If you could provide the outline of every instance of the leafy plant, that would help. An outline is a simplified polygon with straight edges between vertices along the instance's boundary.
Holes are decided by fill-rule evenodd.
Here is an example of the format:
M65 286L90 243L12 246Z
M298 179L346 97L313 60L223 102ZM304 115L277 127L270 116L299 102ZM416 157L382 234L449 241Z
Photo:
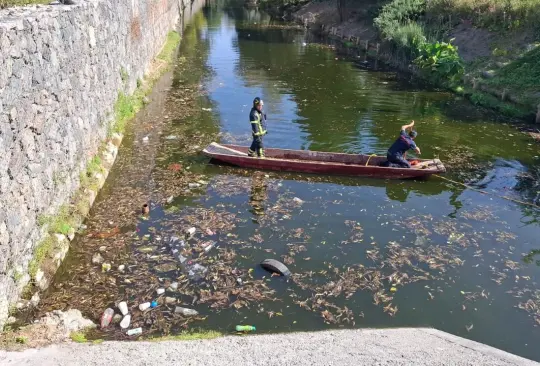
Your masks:
M436 79L437 81L450 82L450 84L454 84L462 78L464 71L463 63L458 53L458 48L452 44L452 40L449 42L445 42L425 43L421 44L418 50L420 55L413 61L417 66L426 73L429 79Z

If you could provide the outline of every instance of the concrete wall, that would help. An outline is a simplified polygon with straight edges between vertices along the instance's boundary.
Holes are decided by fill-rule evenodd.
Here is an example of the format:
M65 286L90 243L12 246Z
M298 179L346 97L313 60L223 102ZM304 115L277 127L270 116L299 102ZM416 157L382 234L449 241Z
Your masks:
M62 204L68 203L70 196L79 188L79 175L107 135L108 128L114 118L113 107L119 92L131 93L163 45L168 32L176 26L182 14L182 25L202 6L204 0L79 0L75 6L52 5L0 10L0 314L0 328L7 317L8 309L18 298L22 289L29 281L28 266L33 256L36 245L46 233L37 223L40 215L53 215Z

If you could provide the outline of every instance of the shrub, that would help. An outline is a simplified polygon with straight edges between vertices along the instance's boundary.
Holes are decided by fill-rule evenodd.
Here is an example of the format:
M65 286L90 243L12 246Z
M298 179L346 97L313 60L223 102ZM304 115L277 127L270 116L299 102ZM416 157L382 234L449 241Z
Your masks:
M404 24L392 24L387 31L386 39L394 42L398 47L407 48L411 48L414 54L421 45L425 43L426 39L423 27L419 24L415 22L409 22Z
M432 81L454 84L462 78L464 72L464 68L456 46L452 45L452 40L448 42L423 43L419 49L419 56L413 61L417 66L427 74L430 79L436 79Z
M376 26L383 30L389 25L393 23L402 23L410 21L415 21L426 12L426 0L395 0L383 7L375 21Z
M384 6L381 10L378 17L374 19L375 24L379 29L385 39L391 41L398 47L408 49L412 57L414 57L417 49L420 45L426 41L425 31L423 26L417 20L424 14L426 7L426 0L395 0Z

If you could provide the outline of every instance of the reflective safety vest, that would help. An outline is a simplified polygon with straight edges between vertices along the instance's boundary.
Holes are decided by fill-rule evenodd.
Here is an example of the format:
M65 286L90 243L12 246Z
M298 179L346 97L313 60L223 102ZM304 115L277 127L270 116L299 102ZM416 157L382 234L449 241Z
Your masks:
M267 133L266 129L266 125L265 116L260 112L254 108L253 107L250 113L250 120L252 128L252 132L253 136L263 136Z

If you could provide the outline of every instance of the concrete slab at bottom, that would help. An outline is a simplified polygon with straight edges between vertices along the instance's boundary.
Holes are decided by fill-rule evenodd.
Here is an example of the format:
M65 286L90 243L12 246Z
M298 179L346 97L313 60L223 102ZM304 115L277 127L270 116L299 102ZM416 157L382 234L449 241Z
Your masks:
M5 365L49 366L134 365L233 365L237 366L250 365L280 366L297 365L478 365L540 365L535 362L510 354L492 347L432 329L424 328L399 328L397 329L367 329L277 334L241 337L229 336L211 340L189 341L139 342L107 342L96 345L76 344L63 344L40 349L27 350L23 352L10 352L0 351L0 364Z

